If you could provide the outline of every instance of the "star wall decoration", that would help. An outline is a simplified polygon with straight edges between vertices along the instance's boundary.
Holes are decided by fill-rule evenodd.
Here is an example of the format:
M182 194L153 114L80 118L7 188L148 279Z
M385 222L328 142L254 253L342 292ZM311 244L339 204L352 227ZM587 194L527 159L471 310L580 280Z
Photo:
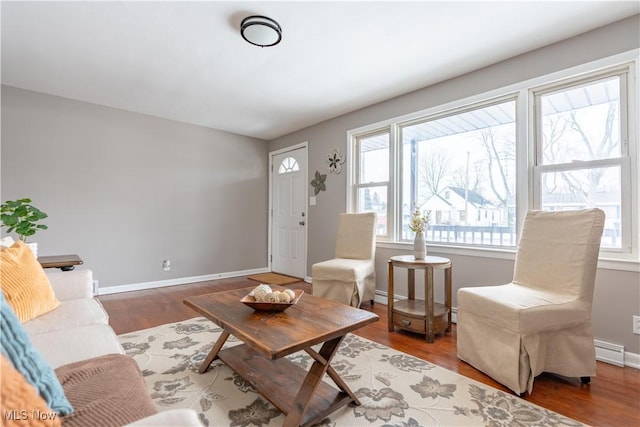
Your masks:
M327 156L327 162L329 163L328 172L330 173L341 174L342 166L345 162L345 158L343 154L339 150L335 149Z
M326 191L326 185L325 183L327 175L325 174L320 174L318 170L315 173L315 178L311 181L311 185L314 189L314 195L316 195L321 191Z

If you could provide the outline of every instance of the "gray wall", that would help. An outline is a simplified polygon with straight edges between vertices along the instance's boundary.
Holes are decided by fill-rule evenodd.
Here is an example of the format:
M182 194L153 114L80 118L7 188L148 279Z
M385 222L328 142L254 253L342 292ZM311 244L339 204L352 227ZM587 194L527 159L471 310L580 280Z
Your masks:
M4 86L1 93L2 104L1 189L2 200L30 197L36 206L48 213L48 230L39 232L32 240L38 242L40 255L78 253L103 287L267 268L268 142L215 130ZM171 272L162 270L162 259L171 259Z
M640 47L640 16L633 17L564 41L456 78L336 118L271 141L270 150L280 149L304 141L309 142L309 172L312 177L315 170L326 171L326 157L334 147L347 152L346 131L496 89ZM598 269L593 311L596 339L625 346L626 351L640 354L640 336L631 334L632 315L640 315L640 273L634 272ZM338 213L346 211L346 172L339 175L327 175L327 191L318 194L317 205L309 207L308 272L312 264L333 257ZM437 253L433 248L429 253L451 257L453 261L454 301L456 305L455 291L463 286L506 283L511 280L514 261ZM386 261L390 255L404 253L401 249L379 248L376 255L377 289L387 291ZM442 292L437 290L436 296L442 301ZM345 169L351 161L348 157Z

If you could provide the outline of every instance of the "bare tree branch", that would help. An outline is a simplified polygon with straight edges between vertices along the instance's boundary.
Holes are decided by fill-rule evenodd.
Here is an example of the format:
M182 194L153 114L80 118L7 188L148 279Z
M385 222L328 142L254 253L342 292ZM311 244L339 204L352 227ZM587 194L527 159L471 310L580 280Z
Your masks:
M505 170L503 162L496 144L495 129L491 128L481 130L481 140L487 154L488 172L489 180L491 189L495 197L500 202L501 206L505 206L511 194L508 183L508 179ZM498 176L494 178L495 170Z
M441 152L433 152L426 156L421 156L421 164L419 168L419 178L422 185L426 190L425 199L429 198L440 193L445 188L444 179L447 173L447 166L450 160L449 157Z

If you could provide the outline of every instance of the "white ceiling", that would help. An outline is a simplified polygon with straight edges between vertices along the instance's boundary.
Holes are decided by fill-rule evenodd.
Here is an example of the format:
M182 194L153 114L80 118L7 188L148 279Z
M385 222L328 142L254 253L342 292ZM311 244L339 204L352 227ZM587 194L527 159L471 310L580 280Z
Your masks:
M239 1L153 2L2 2L2 84L13 86L218 129L268 140L346 113L488 65L639 13L639 1L548 1L476 2L436 1L391 2L375 1L329 1L251 2ZM266 15L278 21L283 30L283 43L271 48L259 48L244 41L238 32L241 19L252 14Z

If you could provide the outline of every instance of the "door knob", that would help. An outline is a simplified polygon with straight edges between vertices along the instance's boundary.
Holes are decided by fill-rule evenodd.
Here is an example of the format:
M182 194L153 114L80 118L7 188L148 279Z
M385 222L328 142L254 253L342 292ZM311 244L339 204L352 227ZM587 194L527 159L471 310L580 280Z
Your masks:
M301 221L300 220L299 225L304 226L305 225L305 221Z

